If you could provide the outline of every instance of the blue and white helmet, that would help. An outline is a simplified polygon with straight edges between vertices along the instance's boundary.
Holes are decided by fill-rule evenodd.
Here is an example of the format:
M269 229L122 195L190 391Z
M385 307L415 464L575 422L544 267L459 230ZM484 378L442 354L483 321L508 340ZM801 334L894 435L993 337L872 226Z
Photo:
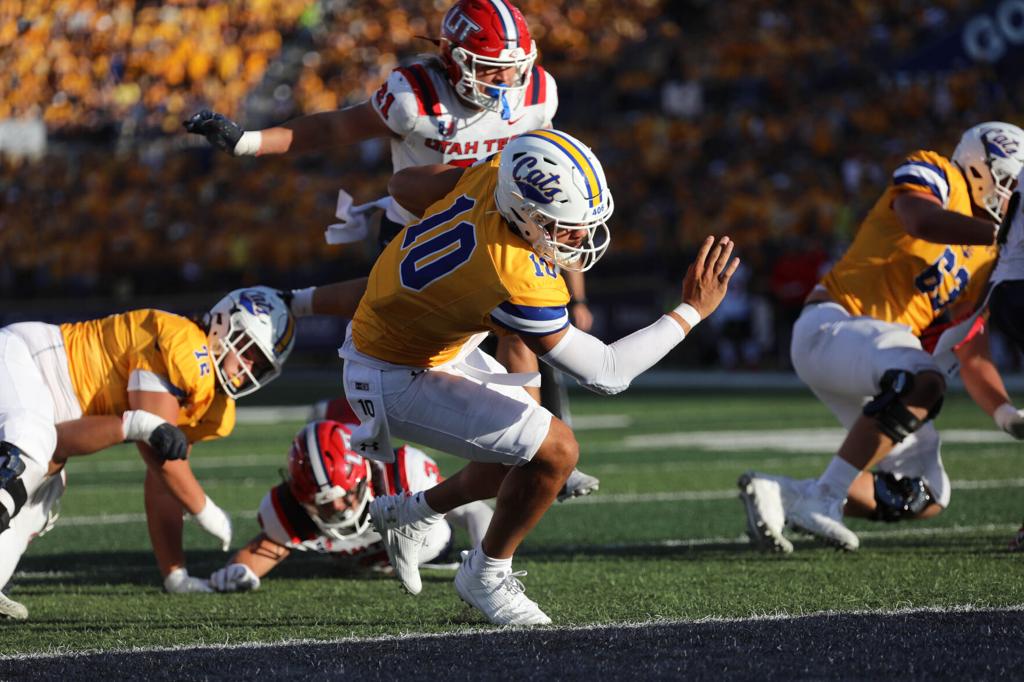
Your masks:
M524 134L510 141L502 152L494 200L501 215L514 225L542 259L568 270L584 271L592 267L609 247L610 235L606 222L612 215L614 204L601 164L591 150L580 141L563 132L550 129L539 129ZM579 247L557 242L557 230L585 230L587 234Z
M972 200L977 206L986 210L998 224L1002 221L1006 204L1011 194L1018 175L1024 166L1024 130L1009 123L994 121L980 124L968 129L963 135L952 156L952 161L958 165L963 172L969 187Z
M208 313L208 339L218 380L227 395L236 399L254 392L277 377L294 345L295 337L295 319L286 303L275 290L264 286L255 286L234 290L225 296Z

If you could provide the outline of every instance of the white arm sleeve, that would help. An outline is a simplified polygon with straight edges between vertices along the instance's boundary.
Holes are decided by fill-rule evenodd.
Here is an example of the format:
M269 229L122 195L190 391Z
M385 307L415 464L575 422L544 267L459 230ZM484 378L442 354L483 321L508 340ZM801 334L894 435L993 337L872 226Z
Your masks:
M654 365L685 338L685 334L682 328L672 317L665 315L654 323L631 334L609 345L590 335L569 325L565 335L551 351L540 357L543 361L573 377L585 388L604 395L613 395L625 390L633 379Z

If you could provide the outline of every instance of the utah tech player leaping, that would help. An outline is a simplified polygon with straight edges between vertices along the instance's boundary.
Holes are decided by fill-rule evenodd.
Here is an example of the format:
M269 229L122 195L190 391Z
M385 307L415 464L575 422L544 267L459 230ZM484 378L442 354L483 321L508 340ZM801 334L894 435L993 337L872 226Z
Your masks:
M237 124L212 111L200 111L184 123L188 131L204 135L214 146L238 155L301 154L355 144L369 139L390 138L393 171L408 167L441 163L464 167L502 150L511 138L533 129L550 127L558 105L556 81L536 62L537 50L522 12L506 0L459 0L448 10L442 22L439 55L422 58L394 70L369 101L344 109L307 115L262 131L243 131ZM498 358L512 371L537 371L537 359L513 336L499 341ZM586 330L591 320L582 273L565 273L572 298L570 309L574 322ZM379 234L383 245L392 239L415 216L387 197ZM543 391L545 406L559 414L567 406L554 373L545 373ZM592 492L600 482L591 476L575 471L559 499ZM316 303L315 313L350 315L363 291L361 280L344 299L351 301L341 309ZM543 397L539 391L532 389L535 398Z
M965 131L950 160L932 151L914 151L894 171L892 181L864 221L848 251L810 295L793 331L792 360L797 373L849 431L821 478L807 482L749 472L739 480L751 538L760 546L777 551L792 551L792 544L783 534L784 523L804 530L842 549L855 550L860 540L841 522L844 514L890 521L932 517L949 505L950 483L941 460L939 435L932 420L940 409L946 385L944 370L919 339L933 325L971 311L980 303L995 261L995 232L1024 159L1024 131L1013 125L992 121ZM1024 418L1012 405L988 350L988 334L978 333L954 349L963 384L974 401L1013 437L1024 438Z
M718 307L738 260L727 267L733 244L726 238L705 241L683 284L683 304L648 327L608 345L570 325L566 308L569 293L554 267L585 269L598 260L608 247L612 199L599 161L585 145L563 132L539 129L512 140L496 158L466 170L441 165L406 169L393 177L388 189L403 206L424 218L408 227L378 258L343 347L345 393L362 422L352 436L353 449L375 458L389 458L391 436L415 441L470 460L466 467L437 486L417 495L377 497L371 504L371 519L383 538L397 576L411 593L420 592L419 551L424 538L447 511L475 500L497 497L495 514L479 547L465 554L454 583L460 596L494 623L528 625L552 622L526 594L511 564L514 551L551 504L576 463L580 451L571 429L528 396L518 380L476 346L487 332L519 335L542 359L602 395L617 393L676 346L695 323Z

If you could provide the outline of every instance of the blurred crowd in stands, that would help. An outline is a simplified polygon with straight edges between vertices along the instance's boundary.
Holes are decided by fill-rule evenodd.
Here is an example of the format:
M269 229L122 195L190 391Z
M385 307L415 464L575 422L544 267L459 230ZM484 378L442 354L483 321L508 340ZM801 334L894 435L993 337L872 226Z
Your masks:
M983 120L1002 119L1021 124L1019 57L985 64L951 56L946 68L920 68L979 7L968 0L915 0L827 3L762 0L728 3L705 0L520 0L546 67L559 81L560 107L554 123L592 144L606 168L616 200L612 249L588 280L601 332L633 327L674 296L683 266L704 234L730 234L746 262L741 274L694 359L748 367L785 365L789 331L804 295L849 239L903 153L923 147L949 154L963 129ZM448 0L207 1L203 0L0 0L0 120L41 119L48 133L46 152L36 159L6 156L0 164L0 299L28 308L30 299L107 295L128 302L133 295L218 290L256 281L286 286L325 282L367 272L375 253L371 245L325 246L322 231L332 221L337 188L346 188L359 203L382 195L390 169L386 143L371 143L296 160L231 158L181 131L181 120L198 108L214 108L255 129L305 113L341 107L367 99L396 64L433 46L418 36L436 36Z

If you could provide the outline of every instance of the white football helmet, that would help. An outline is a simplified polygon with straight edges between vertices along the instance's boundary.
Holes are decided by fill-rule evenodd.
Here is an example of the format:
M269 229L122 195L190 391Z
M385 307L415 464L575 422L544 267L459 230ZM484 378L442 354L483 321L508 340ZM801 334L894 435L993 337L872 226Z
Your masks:
M228 396L236 399L254 392L278 376L285 361L293 348L295 339L295 319L288 306L275 290L264 286L255 286L232 291L219 301L207 315L209 344L219 382Z
M591 150L581 142L566 133L550 129L541 129L526 133L510 141L502 152L494 200L501 215L507 219L545 260L568 270L584 271L592 267L609 247L610 235L606 222L612 214L614 206L601 164ZM577 247L557 240L559 230L577 231L584 230L587 234Z
M977 206L985 209L998 224L1002 221L1005 206L1011 194L1015 182L1024 164L1024 130L1009 123L994 121L977 125L965 131L951 158L961 169L969 186L972 199Z

